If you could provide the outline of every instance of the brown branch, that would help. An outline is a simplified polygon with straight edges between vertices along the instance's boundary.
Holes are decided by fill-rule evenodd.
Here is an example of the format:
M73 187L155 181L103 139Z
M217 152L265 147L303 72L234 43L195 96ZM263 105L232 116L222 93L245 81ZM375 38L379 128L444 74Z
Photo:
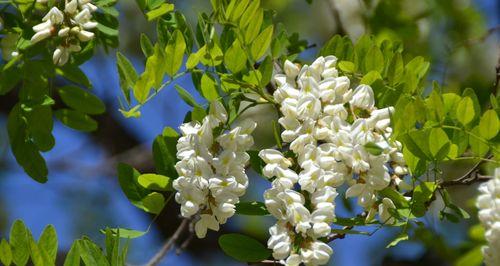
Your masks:
M466 179L460 179L445 181L441 183L441 187L446 187L462 185L469 185L478 182L485 182L491 180L494 176L490 176L478 174L478 172L474 172L473 176Z
M153 266L158 265L166 254L173 246L182 233L183 233L188 226L190 222L190 219L183 219L183 220L172 236L168 239L162 247L155 255L146 265L147 266Z
M332 233L326 237L326 242L328 243L337 239L344 239L346 235L345 233ZM353 226L346 226L342 229L345 230L349 230L353 229Z

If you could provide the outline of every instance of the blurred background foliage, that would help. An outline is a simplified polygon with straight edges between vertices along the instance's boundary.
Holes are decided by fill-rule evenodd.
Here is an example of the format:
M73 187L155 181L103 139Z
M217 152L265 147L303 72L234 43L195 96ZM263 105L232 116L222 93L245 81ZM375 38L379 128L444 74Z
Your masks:
M129 261L133 264L143 263L155 253L164 238L172 233L178 222L178 206L172 202L156 220L129 204L118 186L115 171L117 162L122 161L138 166L142 173L153 168L150 150L152 140L165 126L178 127L189 108L172 89L166 89L142 110L143 116L138 119L123 119L118 110L119 86L114 57L101 51L82 67L94 84L95 93L106 102L108 113L97 117L100 129L88 136L56 124L54 131L57 141L55 148L46 155L51 177L45 186L28 179L15 162L7 146L6 132L0 132L1 169L0 174L0 236L5 237L14 219L23 219L37 237L46 224L54 224L58 231L61 257L68 250L73 240L84 234L103 241L105 237L98 231L106 226L150 230L149 234L131 242ZM314 58L321 46L335 34L346 34L354 40L366 33L374 35L377 40L389 39L402 41L409 57L420 55L430 62L429 87L434 79L447 91L459 92L469 87L474 89L482 104L486 104L490 93L495 93L495 68L499 62L500 2L492 0L267 0L262 2L266 8L275 10L275 20L283 23L289 33L297 32L301 39L306 39L311 47L300 55L299 60L308 61ZM350 235L343 240L335 241L332 265L427 265L473 265L471 261L460 262L461 257L482 241L478 236L477 220L472 218L459 224L439 221L440 200L436 200L424 220L428 228L417 230L412 241L403 242L392 250L384 248L397 233L389 228L381 230L371 237ZM154 24L147 22L134 1L121 0L116 7L120 10L120 51L128 56L139 70L143 65L139 37L142 32L155 40ZM189 248L178 257L172 253L163 261L163 265L239 265L221 254L216 243L217 236L213 234L206 239L193 241ZM261 221L248 216L234 218L223 230L229 232L244 229L248 233L264 241L267 237L266 229L272 221ZM199 0L172 1L192 24L199 12L209 10L209 1ZM454 188L450 194L459 205L474 214L473 201L476 186ZM246 197L251 200L258 197L268 184L254 174ZM467 164L442 166L449 179L461 176L468 168ZM10 98L0 97L0 122L5 124ZM190 77L183 77L179 83L202 101L191 84ZM350 207L349 200L338 209L339 213L357 212ZM266 132L259 132L259 139L267 139Z

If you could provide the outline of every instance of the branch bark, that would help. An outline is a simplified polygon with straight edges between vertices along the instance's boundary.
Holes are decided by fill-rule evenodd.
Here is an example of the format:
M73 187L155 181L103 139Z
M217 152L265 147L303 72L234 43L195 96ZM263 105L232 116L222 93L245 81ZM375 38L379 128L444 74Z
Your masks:
M174 233L165 243L162 247L155 255L146 265L147 266L154 266L159 264L163 258L167 253L174 245L175 243L183 232L187 229L190 222L190 219L184 219Z
M326 241L328 243L337 239L344 239L346 235L345 233L333 233L329 235L328 234ZM353 229L353 226L346 226L342 229L345 230L349 230Z

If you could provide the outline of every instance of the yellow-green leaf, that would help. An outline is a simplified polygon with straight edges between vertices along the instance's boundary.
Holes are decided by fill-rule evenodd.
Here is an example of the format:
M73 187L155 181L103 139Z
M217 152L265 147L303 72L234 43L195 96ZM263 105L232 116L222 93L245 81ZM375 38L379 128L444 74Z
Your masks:
M165 14L174 10L174 4L168 3L163 3L157 8L153 10L146 13L146 16L148 20L149 21L153 20Z
M251 50L251 54L254 60L256 61L262 57L268 49L270 45L272 39L273 33L273 25L270 25L259 34L252 43Z
M430 151L432 156L437 160L441 160L448 154L450 147L450 142L448 137L444 130L440 128L434 128L430 130L429 139L429 149Z
M0 243L0 262L1 262L5 265L10 265L12 261L12 251L10 246L6 240L5 239L1 239L3 240Z
M354 73L356 70L356 66L353 62L347 61L340 61L338 64L338 68L342 71L348 73Z
M229 70L234 73L237 73L244 69L246 64L247 58L245 52L242 47L239 41L236 39L226 52L224 56L224 63Z
M157 192L153 192L149 194L142 200L142 202L145 210L150 213L156 214L160 213L163 208L165 204L165 200L163 195Z
M167 191L172 189L171 184L171 179L165 176L157 174L141 174L138 178L138 182L142 187L153 190L163 191Z
M497 113L493 110L487 110L483 115L480 120L479 127L479 131L480 135L486 139L492 139L497 136L499 129L499 121Z
M460 101L457 106L456 111L456 116L459 122L463 124L464 126L471 122L474 119L475 115L474 105L473 100L469 97L465 97L460 100Z
M201 90L203 97L209 101L216 100L219 96L217 90L216 82L215 81L213 77L206 73L202 75L201 82Z
M168 43L165 49L166 60L165 65L166 63L165 69L167 74L171 77L175 75L180 68L182 64L184 54L186 47L186 43L183 35L181 31L177 29L172 35L172 39Z
M247 28L246 28L244 32L245 34L245 43L248 44L252 43L252 42L259 33L262 25L263 19L263 12L262 8L259 8L252 17L251 19L251 23L249 23Z
M159 88L163 79L166 64L165 59L165 52L161 49L159 44L156 43L153 55L147 58L145 69L134 86L133 92L135 97L139 103L143 103L148 99L149 94L152 87Z

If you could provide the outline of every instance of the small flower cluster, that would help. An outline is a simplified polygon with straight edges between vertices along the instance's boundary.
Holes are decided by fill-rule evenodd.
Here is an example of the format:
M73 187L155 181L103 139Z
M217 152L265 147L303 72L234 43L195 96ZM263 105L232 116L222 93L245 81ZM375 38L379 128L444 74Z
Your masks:
M329 235L331 231L330 225L334 219L336 188L344 184L349 186L346 192L346 197L358 197L358 204L368 211L368 219L372 220L378 211L381 222L393 222L389 209L396 207L389 198L378 199L377 192L389 186L392 180L394 185L407 189L408 185L400 178L408 173L401 151L401 143L391 140L390 116L393 108L376 109L373 89L367 85L360 85L352 91L349 77L339 76L335 66L337 60L335 56L318 57L310 66L306 65L300 68L289 61L285 61L284 74L277 74L274 79L278 87L273 96L280 105L282 116L278 121L285 128L281 135L284 142L289 144L291 158L296 158L297 164L280 152L272 149L261 151L259 155L266 164L263 173L267 178L274 178L271 188L264 193L265 202L269 212L279 220L270 230L271 237L267 245L274 250L273 256L286 265L319 265L327 263L333 252L331 248L320 239ZM380 152L369 152L368 146L377 147Z
M91 0L66 0L63 11L56 7L52 7L42 20L43 22L33 27L35 33L31 39L31 43L37 43L49 37L56 35L62 39L53 54L53 62L57 65L63 65L67 63L72 52L79 52L81 49L80 42L88 42L94 38L94 33L89 31L97 26L98 22L92 21L92 12L96 11L97 7L91 3ZM37 0L37 2L45 4L47 0Z
M491 180L485 183L481 184L479 188L480 194L477 200L477 206L479 209L479 214L478 212L479 219L486 230L485 237L488 244L482 250L485 264L488 266L500 265L500 191L500 168L497 168L495 172L495 177Z
M181 206L181 216L188 218L196 216L195 231L198 238L204 238L208 229L219 231L219 224L224 224L235 212L235 206L248 187L248 178L245 172L245 166L249 160L249 156L246 152L253 144L253 139L251 135L256 126L255 122L247 120L236 127L215 137L213 132L223 127L227 122L228 115L223 105L216 101L211 104L209 114L203 119L202 123L196 122L186 123L180 126L182 135L177 144L177 157L180 161L175 165L180 178L174 179L173 186L177 191L175 198Z

